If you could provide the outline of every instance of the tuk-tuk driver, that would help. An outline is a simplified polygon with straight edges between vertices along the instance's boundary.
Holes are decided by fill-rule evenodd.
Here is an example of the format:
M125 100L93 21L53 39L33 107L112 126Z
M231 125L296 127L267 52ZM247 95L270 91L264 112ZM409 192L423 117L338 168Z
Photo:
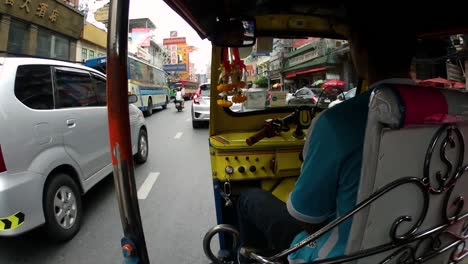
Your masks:
M299 242L331 221L348 212L355 206L361 168L364 138L367 120L368 106L372 89L383 83L396 83L409 84L414 83L410 78L410 67L416 42L415 34L405 25L397 25L401 16L401 12L387 25L377 25L371 21L385 21L381 14L374 14L373 20L366 14L364 20L357 19L349 21L351 29L349 40L352 58L359 76L368 81L369 90L322 113L310 129L304 148L304 160L299 178L286 204L267 192L260 189L250 189L241 193L237 205L241 238L241 250L252 250L265 254L277 253ZM290 263L305 263L313 260L344 255L352 220L348 219L337 227L312 243L289 255L288 259ZM239 256L239 263L249 263L243 256Z

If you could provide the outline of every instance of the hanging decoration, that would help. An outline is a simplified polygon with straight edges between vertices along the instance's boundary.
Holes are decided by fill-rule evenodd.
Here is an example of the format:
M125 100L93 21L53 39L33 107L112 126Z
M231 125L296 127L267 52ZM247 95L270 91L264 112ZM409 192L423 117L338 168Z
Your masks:
M230 107L234 103L242 103L246 101L247 97L243 93L242 88L246 88L245 75L246 67L244 63L240 58L239 52L238 48L223 48L222 64L220 66L220 75L218 81L217 90L219 93L219 98L217 101L218 106L223 107Z

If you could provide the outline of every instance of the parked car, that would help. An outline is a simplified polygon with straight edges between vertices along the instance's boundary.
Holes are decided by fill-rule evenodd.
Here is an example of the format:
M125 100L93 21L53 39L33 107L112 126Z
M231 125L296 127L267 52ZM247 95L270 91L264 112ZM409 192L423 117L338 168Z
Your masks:
M356 88L354 88L347 91L345 92L337 95L337 99L331 102L328 106L328 108L330 108L346 100L353 98L356 94Z
M193 102L191 107L192 123L192 128L200 128L203 123L209 122L210 116L210 87L211 87L210 83L202 83L198 88L193 98ZM231 111L240 111L242 104L235 103L230 107Z
M112 172L112 167L108 134L106 90L106 76L96 70L76 64L51 60L30 58L0 58L0 219L8 218L11 224L0 226L0 236L15 236L44 224L48 236L55 240L61 241L70 239L79 231L83 214L81 200L81 196L97 183ZM132 139L132 148L136 161L140 163L145 162L148 156L148 134L143 113L135 106L129 105L130 120ZM137 100L134 95L128 99Z
M315 94L310 88L304 87L299 89L294 93L290 93L286 95L286 97L285 101L286 105L296 105L311 104L315 104L317 103L317 99Z

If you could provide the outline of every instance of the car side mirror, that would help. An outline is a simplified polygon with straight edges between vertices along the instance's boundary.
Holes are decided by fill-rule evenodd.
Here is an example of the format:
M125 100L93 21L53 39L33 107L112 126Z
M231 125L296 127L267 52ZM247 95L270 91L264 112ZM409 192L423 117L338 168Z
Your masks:
M130 94L128 97L128 103L131 104L132 104L138 101L138 99L137 95L133 94Z

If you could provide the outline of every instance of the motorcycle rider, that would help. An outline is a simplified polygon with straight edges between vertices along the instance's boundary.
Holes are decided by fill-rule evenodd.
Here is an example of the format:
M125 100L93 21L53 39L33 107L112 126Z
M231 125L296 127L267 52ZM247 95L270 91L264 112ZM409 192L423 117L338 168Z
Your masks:
M181 87L177 88L177 90L175 96L175 100L174 102L177 106L177 103L180 103L183 109L184 107L184 99L183 97L185 93L184 89Z

